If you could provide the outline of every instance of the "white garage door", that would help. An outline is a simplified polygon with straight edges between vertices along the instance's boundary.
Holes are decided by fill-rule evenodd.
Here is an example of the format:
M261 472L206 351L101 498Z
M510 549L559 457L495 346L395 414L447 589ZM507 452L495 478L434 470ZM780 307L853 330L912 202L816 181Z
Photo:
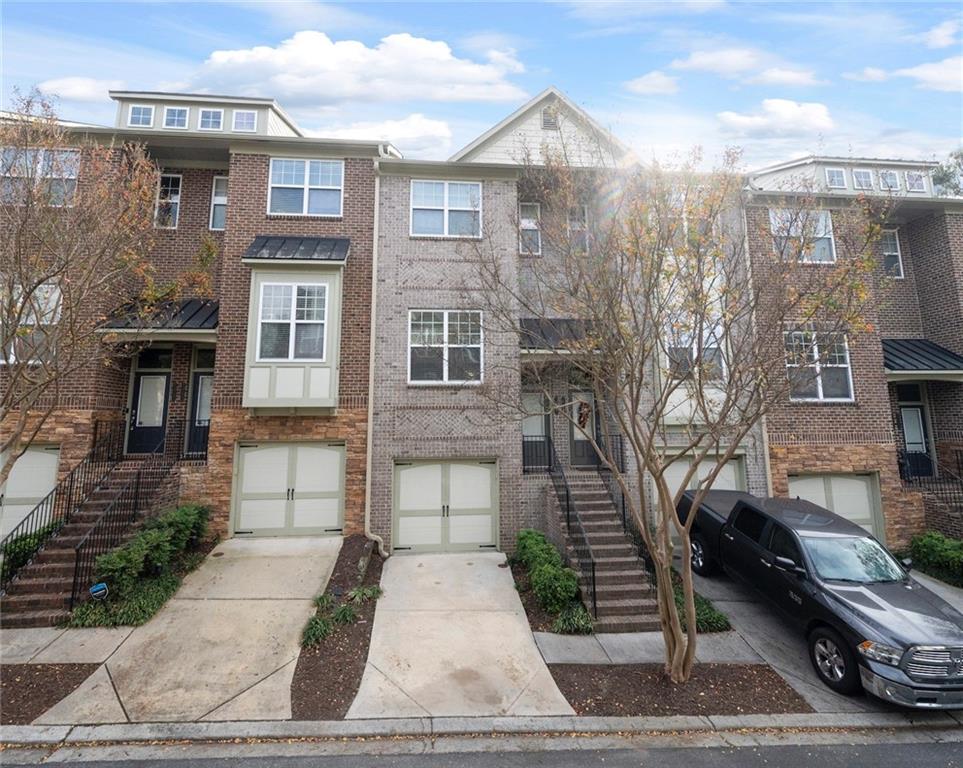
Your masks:
M56 485L59 460L59 446L31 446L16 462L4 486L0 486L0 537L5 536L17 526Z
M864 528L883 542L884 534L879 512L880 507L876 479L874 475L858 474L818 474L789 476L789 497L799 497L830 510Z
M393 546L395 550L451 551L494 548L497 537L498 488L497 483L497 464L493 461L450 461L446 462L400 462L395 464Z
M343 527L345 446L316 443L265 443L261 444L243 444L239 447L234 509L234 534L262 536L334 534L341 532Z
M726 463L717 476L712 486L712 490L745 490L745 480L741 459L735 458ZM663 473L668 486L673 492L679 488L689 467L690 462L679 460L670 465ZM688 489L695 489L699 481L705 478L714 468L716 462L708 461L702 462L696 475L691 478Z

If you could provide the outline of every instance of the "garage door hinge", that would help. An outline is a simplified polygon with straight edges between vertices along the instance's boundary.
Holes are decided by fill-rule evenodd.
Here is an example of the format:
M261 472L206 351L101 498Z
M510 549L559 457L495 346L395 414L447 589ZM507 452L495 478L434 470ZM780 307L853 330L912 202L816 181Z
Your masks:
M235 531L234 534L237 535L248 535L253 534L253 530L249 530L251 531Z
M239 444L240 449L241 448L246 448L257 447L257 444Z
M497 463L497 461L493 460L489 461L483 461L479 462L480 464L493 465Z
M413 548L409 547L400 546L396 546L392 549L396 551L399 550L410 550Z
M339 532L339 533L343 531L343 528L338 527L340 528L332 528L324 529L325 533L334 532Z
M412 462L395 462L395 466L411 466Z
M492 544L490 545L479 545L479 548L494 549L496 548L496 545Z

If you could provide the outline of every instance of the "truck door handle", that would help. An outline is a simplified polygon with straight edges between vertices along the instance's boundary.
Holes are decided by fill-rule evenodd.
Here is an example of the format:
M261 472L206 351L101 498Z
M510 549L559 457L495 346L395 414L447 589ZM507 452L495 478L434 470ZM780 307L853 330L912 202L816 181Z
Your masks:
M772 563L771 563L767 560L764 558L760 558L760 561L765 567L770 568L772 567Z
M734 540L732 535L728 533L724 533L723 535L726 539L730 541Z

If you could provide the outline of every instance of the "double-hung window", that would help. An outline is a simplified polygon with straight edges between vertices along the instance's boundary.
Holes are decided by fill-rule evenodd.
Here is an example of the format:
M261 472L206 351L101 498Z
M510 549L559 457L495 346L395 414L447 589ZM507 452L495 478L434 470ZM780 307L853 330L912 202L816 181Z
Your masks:
M845 189L846 185L845 170L842 168L826 168L825 172L827 185L828 189Z
M580 204L575 206L569 211L568 220L568 230L571 247L575 250L584 252L588 250L589 240L589 222L588 205Z
M808 210L770 209L770 225L776 252L785 256L796 254L803 263L835 263L836 257L831 215L828 210Z
M450 310L412 310L409 314L409 383L433 383L464 384L481 382L483 374L482 347L482 313L478 311Z
M901 260L901 254L897 229L887 229L882 231L881 238L881 245L883 257L884 269L887 274L892 277L899 278L903 277L903 268Z
M852 380L847 340L844 334L817 331L810 327L785 331L784 336L787 372L790 383L790 395L792 400L832 401L849 402L853 400Z
M10 147L3 149L0 161L0 197L8 204L26 204L32 185L47 197L45 202L52 206L70 206L76 191L81 156L79 150L23 149Z
M154 115L154 107L151 105L130 105L128 115L128 127L152 127Z
M415 236L454 237L477 238L481 236L481 208L482 186L481 182L458 182L413 180L411 184L411 206L410 235Z
M215 176L213 180L209 228L212 230L221 230L225 229L227 203L228 201L228 176Z
M519 206L519 249L521 254L536 256L541 255L540 210L540 204L521 202Z
M19 287L14 290L13 304L15 328L3 328L2 336L5 342L2 351L2 362L11 364L17 361L37 363L50 359L55 354L54 339L47 329L57 324L60 320L62 299L60 287L55 283L49 282L39 285L28 295Z
M164 127L170 129L188 129L188 118L189 110L185 107L165 107L164 118Z
M257 126L257 112L253 110L234 110L233 115L233 130L236 132L256 132Z
M198 119L198 130L221 131L223 123L223 109L200 109Z
M906 171L904 175L907 192L918 193L926 193L925 179L924 174L919 171Z
M880 188L883 191L897 191L900 189L898 173L892 170L882 170L879 172Z
M697 378L703 384L724 381L724 355L721 342L716 332L709 332L703 342L700 350L694 342L686 344L684 339L672 339L666 348L669 365L669 375L675 379Z
M160 178L155 215L155 226L159 228L176 229L178 225L182 178L180 174L161 174Z
M328 286L324 283L262 283L259 306L257 357L258 361L306 361L325 362L325 338Z
M873 190L872 171L865 169L855 169L852 171L854 188L858 190Z
M329 217L342 216L342 200L344 163L339 160L316 160L272 158L270 166L270 190L268 212L272 214Z

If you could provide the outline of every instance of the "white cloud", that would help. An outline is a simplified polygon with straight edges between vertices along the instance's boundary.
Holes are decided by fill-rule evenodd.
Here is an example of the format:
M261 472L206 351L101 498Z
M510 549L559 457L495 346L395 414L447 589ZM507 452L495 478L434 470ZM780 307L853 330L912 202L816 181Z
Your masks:
M669 76L657 69L642 76L626 82L623 86L629 91L638 95L664 95L673 94L678 91L678 78Z
M874 67L864 67L861 71L857 72L844 73L843 77L850 80L862 82L880 82L885 81L888 77L887 71Z
M38 84L38 89L45 94L69 101L84 102L101 102L108 98L108 91L124 88L124 83L120 80L106 80L89 77L73 76L46 80Z
M311 0L234 0L233 4L245 10L253 10L264 14L274 27L288 31L310 28L330 30L334 29L357 28L370 26L373 22L371 18L341 5Z
M712 72L724 77L734 77L755 69L763 65L765 57L757 50L746 48L722 48L714 51L702 50L692 52L687 58L674 60L671 64L674 69Z
M245 49L213 51L192 79L194 87L213 92L271 95L283 103L294 105L320 105L351 101L394 101L418 99L444 101L522 101L526 93L505 78L518 71L521 65L513 55L503 52L489 53L486 63L456 57L447 43L413 36L407 33L388 35L372 48L356 40L334 41L322 32L304 30L275 46L257 46Z
M399 120L392 120L357 122L342 126L327 128L307 132L311 135L329 138L390 141L406 154L416 155L420 157L443 158L450 154L452 139L452 130L446 121L429 118L420 113L415 113Z
M917 87L924 89L951 92L963 92L963 55L945 59L941 61L923 64L913 67L895 70L894 75L912 78L917 81Z
M751 114L724 111L717 114L717 118L722 127L734 135L744 137L767 136L803 135L833 130L834 123L825 104L814 102L800 102L784 99L764 99L761 105L761 111Z
M786 67L769 67L753 77L748 78L746 82L757 84L794 86L813 86L821 84L813 71Z
M960 29L960 22L957 20L948 20L922 33L908 36L908 39L923 43L927 48L936 49L948 47L956 43L956 36Z

